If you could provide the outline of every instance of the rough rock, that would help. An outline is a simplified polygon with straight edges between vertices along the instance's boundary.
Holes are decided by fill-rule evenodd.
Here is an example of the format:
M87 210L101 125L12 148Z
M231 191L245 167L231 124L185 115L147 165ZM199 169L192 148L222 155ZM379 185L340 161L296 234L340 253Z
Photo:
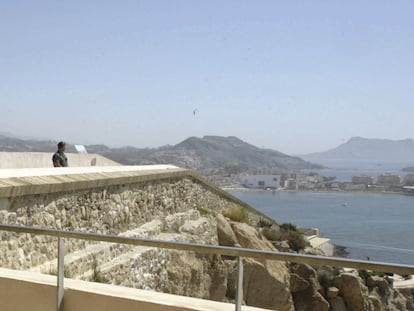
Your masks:
M245 223L231 222L231 226L240 245L244 248L258 249L267 250L276 250L274 246L266 239L262 239L259 235L256 229L252 227Z
M301 277L298 274L292 273L290 275L290 289L292 293L294 293L305 290L306 289L310 286L310 283L306 280Z
M344 273L334 279L334 285L340 290L340 294L343 298L350 311L364 311L369 310L368 291L366 287L362 282L361 278L353 274L349 273Z
M233 247L237 245L239 245L236 237L229 223L223 215L219 213L216 217L217 225L217 232L219 245Z
M312 311L316 310L321 311L329 311L329 303L325 299L319 292L319 284L317 280L317 273L311 266L303 264L293 264L291 267L291 272L296 274L308 282L309 282L310 286L301 291L293 293L293 297L295 309L295 311Z
M327 291L326 295L328 299L333 299L337 297L339 293L339 289L335 287L329 287L327 290Z
M263 264L251 259L247 259L243 261L244 263L244 278L243 285L244 299L247 305L268 309L283 311L295 311L291 294L289 288L289 273L284 263L273 261L269 261L265 264Z
M385 311L385 309L382 303L380 298L376 296L372 295L368 297L369 302L370 306L370 309L373 311Z
M339 297L337 297L333 299L329 300L330 308L329 310L332 311L348 311L348 309L347 309L344 301L343 298L338 296Z

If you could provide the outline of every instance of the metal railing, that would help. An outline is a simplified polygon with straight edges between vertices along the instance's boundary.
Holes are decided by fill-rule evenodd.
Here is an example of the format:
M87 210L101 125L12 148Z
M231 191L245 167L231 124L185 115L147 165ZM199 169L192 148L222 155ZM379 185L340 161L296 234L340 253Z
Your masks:
M117 235L105 235L72 231L66 231L51 229L10 225L0 225L0 231L50 236L58 238L57 301L57 311L63 311L64 283L64 238L133 245L193 252L208 254L221 255L237 257L238 267L238 272L235 311L240 311L243 298L243 269L242 258L252 258L266 260L286 261L296 263L320 266L327 266L353 268L363 270L372 270L380 272L394 273L402 275L414 275L414 266L410 265L396 264L329 257L262 250L210 245L146 239L141 238L125 237Z

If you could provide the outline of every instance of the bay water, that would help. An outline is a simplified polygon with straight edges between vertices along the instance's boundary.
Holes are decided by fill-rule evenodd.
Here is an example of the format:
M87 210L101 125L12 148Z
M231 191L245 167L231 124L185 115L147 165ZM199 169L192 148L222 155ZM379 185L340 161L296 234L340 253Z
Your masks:
M252 191L231 191L232 194L269 216L280 223L292 223L299 227L314 228L319 228L322 237L330 238L333 244L345 247L349 258L414 265L414 196L383 194L354 193L316 192Z

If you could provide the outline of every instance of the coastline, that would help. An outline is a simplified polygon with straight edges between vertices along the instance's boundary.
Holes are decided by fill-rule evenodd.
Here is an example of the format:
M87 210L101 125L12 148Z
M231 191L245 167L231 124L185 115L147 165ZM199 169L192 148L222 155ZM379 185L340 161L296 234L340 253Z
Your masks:
M331 243L335 246L334 257L356 258L363 260L369 256L373 260L394 262L408 264L414 257L414 253L411 242L404 237L398 247L388 243L383 244L370 238L372 230L378 230L382 228L388 228L383 238L387 241L392 238L397 240L401 238L398 232L403 231L412 234L414 226L412 226L412 216L414 212L412 205L413 199L399 193L391 193L355 191L319 191L278 189L272 194L273 190L253 189L234 186L224 188L237 197L245 199L281 224L285 222L294 224L302 228L321 228L323 238L331 239ZM368 218L375 226L371 229L363 224ZM299 204L305 204L310 208L301 209ZM275 202L282 202L274 209ZM324 213L324 217L318 217L318 213ZM356 233L351 232L357 232L361 237L354 238ZM396 210L390 207L397 206L402 206ZM378 208L379 213L375 213L373 208ZM387 215L385 218L379 215ZM337 231L336 226L341 230Z
M270 193L275 193L279 192L290 193L323 193L354 194L368 194L391 195L399 195L406 196L410 197L410 196L414 197L414 195L402 192L388 191L362 191L353 190L349 191L341 190L324 190L320 189L314 190L299 189L295 190L283 189L284 188L274 189L257 189L242 187L230 187L227 186L223 187L219 187L223 190L229 192L247 192Z

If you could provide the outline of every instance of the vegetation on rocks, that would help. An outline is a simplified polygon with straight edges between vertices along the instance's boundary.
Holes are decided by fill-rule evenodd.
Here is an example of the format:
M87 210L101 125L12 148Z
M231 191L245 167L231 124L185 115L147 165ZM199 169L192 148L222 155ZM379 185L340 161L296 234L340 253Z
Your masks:
M261 231L264 236L270 241L274 242L279 241L287 241L291 249L298 252L304 249L308 244L303 235L295 226L289 223L285 223L277 227L273 226L269 227L268 226L264 227Z
M231 207L226 209L223 211L223 215L233 221L244 223L248 223L250 222L248 212L247 214L246 208L234 206L236 207Z

